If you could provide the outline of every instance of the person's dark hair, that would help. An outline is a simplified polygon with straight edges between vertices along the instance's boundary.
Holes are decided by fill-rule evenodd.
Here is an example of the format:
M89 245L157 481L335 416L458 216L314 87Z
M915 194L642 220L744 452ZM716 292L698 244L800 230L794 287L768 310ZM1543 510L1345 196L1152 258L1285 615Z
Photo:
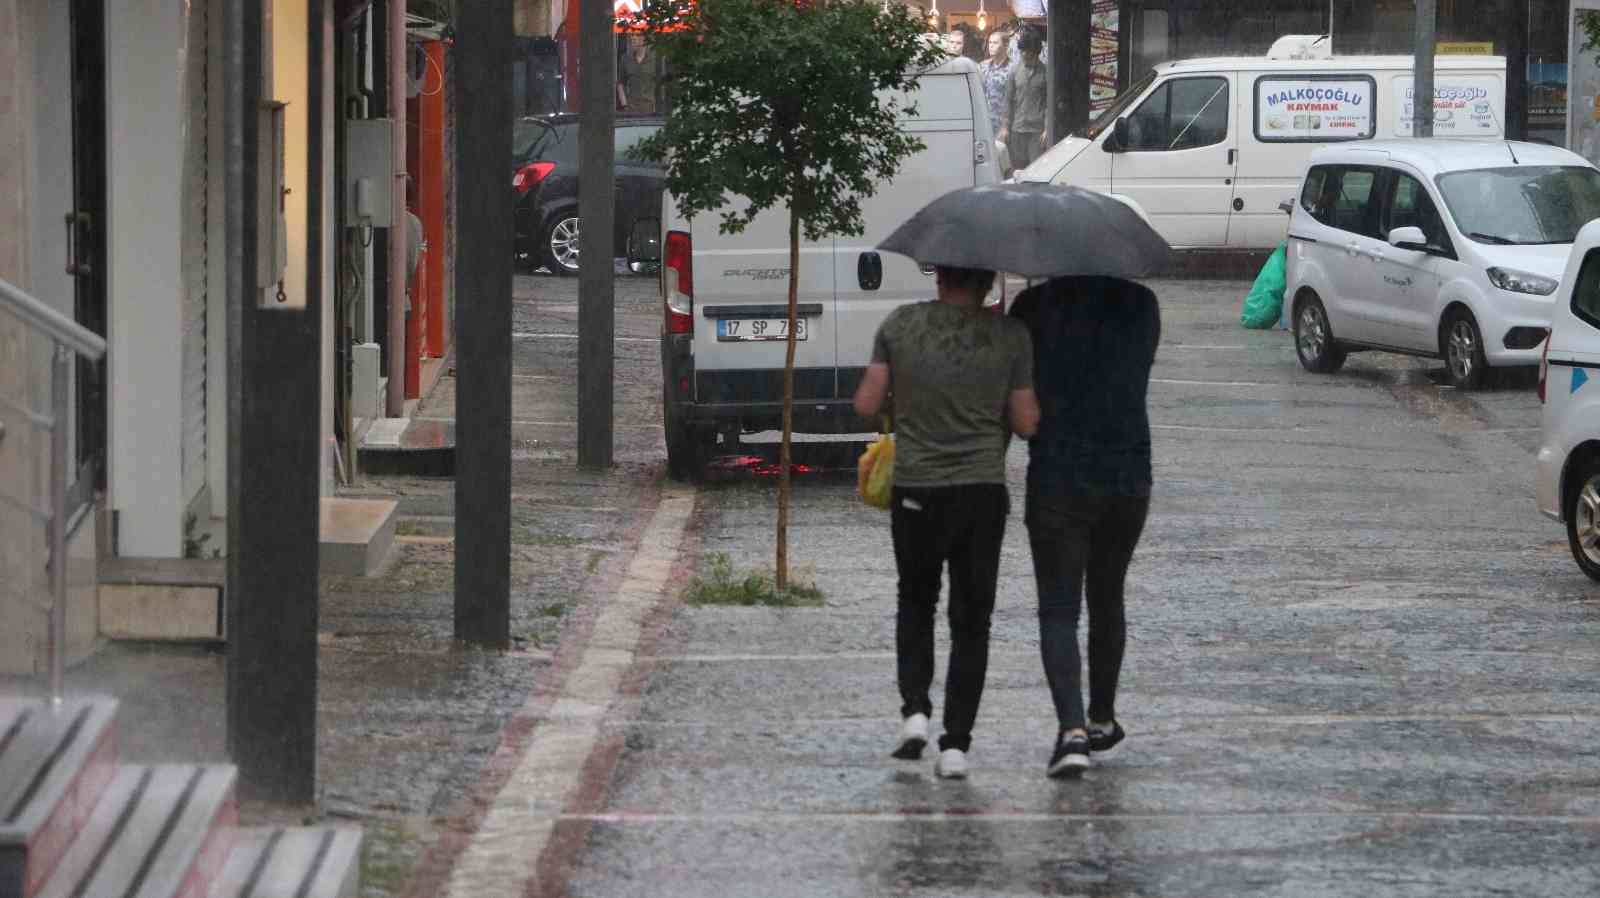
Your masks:
M957 289L971 289L976 291L980 297L988 295L993 286L996 276L995 271L984 269L939 266L936 270L939 282Z
M1038 52L1042 50L1043 42L1037 31L1031 28L1028 28L1023 31L1018 40L1018 45L1019 51L1026 52Z

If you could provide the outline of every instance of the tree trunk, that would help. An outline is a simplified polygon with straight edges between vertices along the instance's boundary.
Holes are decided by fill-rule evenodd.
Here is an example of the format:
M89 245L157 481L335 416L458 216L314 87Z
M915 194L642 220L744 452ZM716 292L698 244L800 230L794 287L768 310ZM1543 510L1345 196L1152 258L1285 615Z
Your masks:
M783 411L775 569L776 586L780 591L788 588L788 529L791 493L791 472L792 422L796 344L798 270L799 256L799 216L791 210L789 234L790 264L787 305L786 356L784 374Z

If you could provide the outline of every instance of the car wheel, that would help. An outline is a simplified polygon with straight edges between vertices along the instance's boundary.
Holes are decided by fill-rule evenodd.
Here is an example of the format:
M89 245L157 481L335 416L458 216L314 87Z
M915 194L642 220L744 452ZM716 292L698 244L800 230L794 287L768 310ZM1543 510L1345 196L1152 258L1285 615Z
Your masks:
M1475 389L1482 386L1489 368L1484 354L1481 333L1471 313L1463 309L1457 309L1448 316L1441 330L1441 355L1445 358L1450 384L1461 389Z
M1565 512L1570 550L1580 569L1593 580L1600 581L1600 463L1592 461L1575 472L1577 483L1569 492Z
M540 244L543 264L555 275L575 275L579 270L580 221L577 215L570 213L561 213L552 218L545 227Z
M1297 304L1294 320L1294 335L1297 354L1304 368L1315 373L1336 373L1347 359L1347 352L1335 339L1323 305L1315 293L1307 296Z

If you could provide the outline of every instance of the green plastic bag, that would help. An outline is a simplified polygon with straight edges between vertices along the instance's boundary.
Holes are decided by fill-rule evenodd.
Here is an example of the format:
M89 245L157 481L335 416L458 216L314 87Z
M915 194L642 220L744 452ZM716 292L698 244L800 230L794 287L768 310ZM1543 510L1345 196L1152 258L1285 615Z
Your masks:
M1269 329L1275 326L1281 318L1286 282L1286 242L1280 244L1269 257L1258 275L1244 303L1240 318L1241 324L1248 329Z

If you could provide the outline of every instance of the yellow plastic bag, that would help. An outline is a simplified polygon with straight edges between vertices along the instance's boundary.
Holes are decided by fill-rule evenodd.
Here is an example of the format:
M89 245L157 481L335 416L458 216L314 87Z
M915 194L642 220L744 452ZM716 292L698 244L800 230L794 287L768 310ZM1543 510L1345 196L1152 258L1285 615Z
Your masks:
M885 432L876 441L869 445L858 461L858 491L863 501L870 506L885 509L890 506L893 483L895 444L893 435Z

